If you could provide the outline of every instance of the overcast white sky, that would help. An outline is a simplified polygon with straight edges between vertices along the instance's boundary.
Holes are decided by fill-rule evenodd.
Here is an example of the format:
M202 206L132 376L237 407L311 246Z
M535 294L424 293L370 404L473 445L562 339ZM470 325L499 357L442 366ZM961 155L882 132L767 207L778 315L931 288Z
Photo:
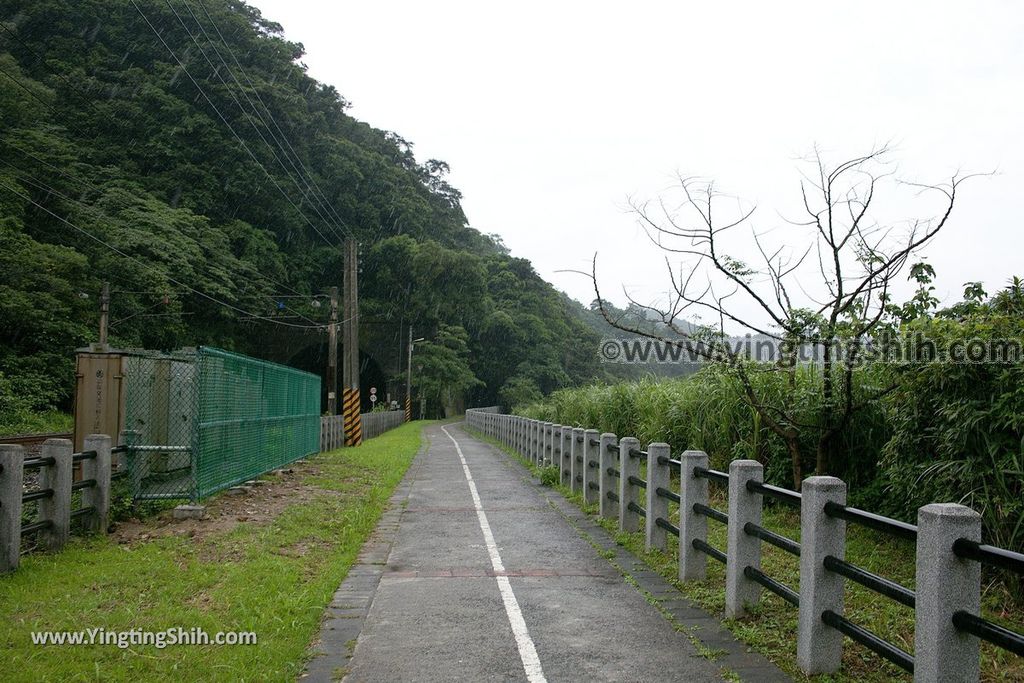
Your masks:
M589 280L558 270L586 268L597 251L604 293L619 304L623 285L641 299L654 299L669 286L660 252L648 242L626 209L627 197L654 198L671 186L675 173L713 177L721 189L758 205L754 225L778 242L800 243L807 232L786 226L777 214L793 215L799 201L798 160L818 144L836 162L892 139L901 178L940 183L958 169L999 172L967 184L949 227L925 253L938 272L938 294L948 302L958 300L965 280L983 280L991 293L1014 274L1023 274L1020 205L1024 174L1024 4L1009 0L984 2L564 2L524 0L515 3L285 0L249 0L305 47L311 76L335 86L353 105L350 114L414 142L417 159L438 158L449 162L470 223L482 232L499 234L515 255L530 259L542 276L584 303L594 298ZM938 207L923 199L890 203L891 218L923 215ZM750 259L749 245L736 244L737 256Z

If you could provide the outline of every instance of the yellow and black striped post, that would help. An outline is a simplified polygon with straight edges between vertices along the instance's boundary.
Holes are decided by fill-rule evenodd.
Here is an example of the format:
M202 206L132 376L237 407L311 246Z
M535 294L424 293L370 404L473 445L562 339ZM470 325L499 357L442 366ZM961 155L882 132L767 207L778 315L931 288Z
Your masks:
M345 436L345 445L349 447L354 446L359 446L362 442L360 393L358 389L353 389L345 388L343 392L343 412Z
M405 421L410 423L412 416L411 397L407 395L405 398Z

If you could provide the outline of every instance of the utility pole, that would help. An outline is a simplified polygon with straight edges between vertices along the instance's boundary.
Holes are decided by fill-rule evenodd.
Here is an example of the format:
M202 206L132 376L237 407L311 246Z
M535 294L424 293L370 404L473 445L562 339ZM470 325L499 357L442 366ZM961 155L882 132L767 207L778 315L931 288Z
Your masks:
M411 366L413 346L413 331L410 323L409 329L407 363L407 377L405 397L404 408L406 422L411 421L412 410L411 399L411 390L412 370Z
M343 371L343 409L346 446L358 446L362 443L361 416L358 317L358 247L356 241L350 238L345 243L344 298L343 343L344 350Z
M330 320L328 330L328 338L327 395L327 413L332 416L337 414L337 349L338 345L337 334L338 310L338 287L331 287L329 291L330 299Z
M109 282L104 282L102 285L100 303L99 344L102 349L106 350L108 338L109 312L110 302L110 289Z
M413 332L410 324L408 343L407 372L406 394L405 403L405 421L411 421L412 417L411 391L412 369L411 363L414 344L420 341L424 341L424 338L413 339Z

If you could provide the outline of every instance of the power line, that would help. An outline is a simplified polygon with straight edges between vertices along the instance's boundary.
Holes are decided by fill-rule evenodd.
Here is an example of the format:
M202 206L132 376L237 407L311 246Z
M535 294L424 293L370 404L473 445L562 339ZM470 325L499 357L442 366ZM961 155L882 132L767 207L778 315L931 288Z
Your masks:
M0 136L0 141L19 152L29 157L73 181L80 183L102 195L104 190L83 178L74 176L66 172L12 143L7 139ZM247 264L242 262L247 268L251 268L256 275L269 283L292 292L297 297L308 297L286 284L280 282ZM66 196L50 186L44 184L46 190L54 193L66 200L74 202L86 207L95 209L95 207L90 207L82 202ZM3 163L18 172L25 173L22 169L7 161L0 159L0 163ZM37 183L42 182L28 176ZM270 297L274 295L263 295Z
M270 110L263 101L248 75L224 38L212 17L206 9L205 5L200 4L235 64L242 73L253 92L280 136L275 135L241 83L223 57L219 49L186 0L182 0L184 5L222 64L256 115L267 130L295 172L305 183L308 191L335 220L347 236L353 237L348 225L336 212L312 177L312 173L301 160ZM281 143L282 139L293 155L288 154ZM302 167L302 172L296 166L295 161Z
M265 137L232 90L229 85L220 74L219 70L208 56L196 37L186 25L181 17L168 0L164 0L167 6L174 15L178 22L196 46L202 56L210 67L213 73L224 86L234 102L242 113L249 121L257 135L269 149L274 158L288 177L307 201L310 195L302 187L285 165L275 149ZM342 236L338 234L338 226L332 225L330 220L326 217L314 201L310 201L310 206L322 221L330 227L335 237L341 240ZM264 125L270 133L269 129L264 121ZM221 62L227 67L222 58ZM187 6L191 14L191 9Z
M318 228L305 216L272 175L252 152L192 75L156 29L147 16L134 0L130 0L132 4L158 39L206 101L214 110L243 148L264 172L278 190L292 206L296 211L324 241L329 246L334 246Z
M319 194L322 203L342 226L349 227L327 199L323 192L312 177L312 173L302 160L283 131L267 105L263 100L259 92L243 67L202 0L197 0L222 43L248 84L256 98L261 104L283 140L290 150L295 159L304 170L312 185ZM182 0L205 35L209 37L202 25L195 16L186 0ZM228 68L229 73L245 95L245 90L243 89L232 71ZM215 51L221 59L219 50L213 45Z
M28 182L39 189L52 193L65 200L94 211L99 211L96 207L86 204L80 200L69 197L58 190L32 176L8 161L0 159L1 163L15 170L21 180ZM239 261L243 266L258 277L262 278L271 284L275 284L283 288L294 292L296 297L306 297L292 288L271 278L244 261ZM80 182L102 194L102 190L83 179L74 177L57 169L59 173L71 179ZM56 168L41 159L25 152L5 139L0 137L0 141L7 143L10 147L27 154L41 163L52 168ZM284 305L287 310L291 310L308 321L316 325L315 321ZM276 299L278 295L262 294L260 296ZM106 217L110 218L105 212L101 212Z
M149 264L125 252L64 217L57 214L33 199L28 194L23 194L0 179L0 186L6 189L15 195L27 201L51 216L121 256L147 269L152 270L168 280L185 289L212 302L251 318L289 327L302 329L325 328L326 324L304 325L282 322L273 318L258 315L194 288Z
M25 85L17 78L9 73L0 66L0 73L2 73L30 96L55 114L57 113L53 105L47 102ZM83 137L86 137L79 127L72 125L71 128Z

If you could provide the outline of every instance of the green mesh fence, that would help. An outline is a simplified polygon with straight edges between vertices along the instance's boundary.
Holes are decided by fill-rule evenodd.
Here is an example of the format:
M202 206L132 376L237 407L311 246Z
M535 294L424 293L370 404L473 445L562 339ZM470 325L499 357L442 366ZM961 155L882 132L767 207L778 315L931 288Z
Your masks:
M125 358L124 388L129 464L135 499L198 499L319 451L320 378L288 367L208 347L202 347L196 351L170 354L136 353Z

